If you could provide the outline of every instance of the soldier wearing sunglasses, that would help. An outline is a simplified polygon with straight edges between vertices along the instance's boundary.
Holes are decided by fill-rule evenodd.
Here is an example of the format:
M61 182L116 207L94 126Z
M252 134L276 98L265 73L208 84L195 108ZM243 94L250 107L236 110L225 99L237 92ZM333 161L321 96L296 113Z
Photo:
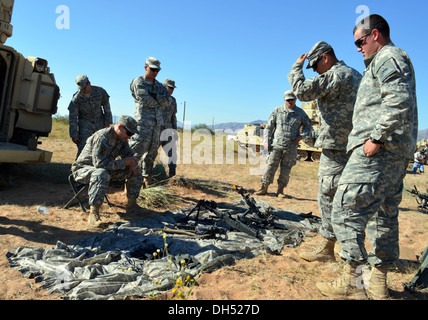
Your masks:
M337 280L332 282L317 283L318 289L325 295L337 295L363 298L367 295L374 299L384 299L388 298L387 275L389 266L399 259L398 227L398 207L402 199L403 181L409 161L413 156L416 143L418 127L418 116L416 94L415 73L410 59L406 52L394 45L390 38L390 30L387 21L379 15L370 15L359 22L353 31L357 51L363 53L366 68L357 95L353 118L353 128L349 136L347 148L350 157L342 173L333 203L332 219L333 229L341 249L338 255L346 261L343 275ZM367 292L361 282L361 266L369 262L371 269ZM365 246L365 237L366 233L370 241L372 252L367 253Z
M72 173L76 182L84 184L89 184L88 193L89 197L90 213L88 221L88 228L99 228L104 226L100 218L100 209L104 199L110 180L119 181L125 181L128 201L126 209L128 213L132 212L136 213L140 212L140 208L136 202L142 185L142 178L140 168L138 164L137 155L129 146L128 141L137 131L137 121L131 117L126 115L122 115L114 126L100 130L87 139L87 143L76 161L72 164Z
M135 119L138 123L138 132L130 141L131 148L138 154L138 158L142 160L142 174L144 178L144 185L147 186L151 181L154 162L154 158L149 155L153 154L157 154L160 143L161 128L165 125L165 121L162 110L170 106L172 102L172 97L162 83L156 80L156 78L161 70L160 65L160 61L153 57L147 57L145 65L145 74L132 80L130 87L131 93L134 99L135 105L135 111L134 113Z

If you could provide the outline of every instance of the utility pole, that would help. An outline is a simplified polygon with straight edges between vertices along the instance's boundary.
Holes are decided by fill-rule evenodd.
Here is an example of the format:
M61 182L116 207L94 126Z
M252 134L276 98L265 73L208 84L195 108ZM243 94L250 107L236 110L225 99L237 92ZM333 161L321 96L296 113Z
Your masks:
M187 101L184 101L184 105L183 118L183 130L184 130L185 116L186 102Z

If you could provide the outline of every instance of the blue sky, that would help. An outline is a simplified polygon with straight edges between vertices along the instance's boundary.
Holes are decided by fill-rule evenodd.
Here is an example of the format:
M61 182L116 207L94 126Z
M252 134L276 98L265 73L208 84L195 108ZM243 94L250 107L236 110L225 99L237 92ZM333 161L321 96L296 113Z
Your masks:
M183 121L183 102L187 102L185 120L195 124L205 123L248 122L255 120L267 120L271 110L283 103L283 91L291 89L286 76L300 54L307 53L316 42L324 40L333 46L339 59L362 73L364 69L363 56L356 49L352 33L356 20L367 13L383 15L390 24L392 41L410 55L416 71L419 117L419 129L428 128L428 93L427 60L428 0L399 1L309 0L303 2L279 0L254 1L250 0L165 0L161 1L131 0L122 1L80 0L46 0L38 1L16 0L12 19L13 35L6 43L26 56L37 56L47 60L60 88L59 115L68 115L67 107L76 89L74 78L80 74L87 74L92 84L101 86L109 92L113 115L134 114L134 104L129 88L131 80L143 74L145 58L152 56L160 59L162 69L157 79L162 82L166 77L175 80L177 87L174 93L178 103L178 120ZM62 4L69 9L69 29L57 28L57 19L63 16L55 10ZM305 69L305 75L310 78L316 74Z

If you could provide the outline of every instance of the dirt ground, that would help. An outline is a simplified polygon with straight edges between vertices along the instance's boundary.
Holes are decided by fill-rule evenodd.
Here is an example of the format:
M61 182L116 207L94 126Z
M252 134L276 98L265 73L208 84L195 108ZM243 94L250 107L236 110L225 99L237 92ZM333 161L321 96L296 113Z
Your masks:
M0 192L0 300L61 300L59 295L50 295L33 280L24 278L20 272L10 268L6 255L11 248L23 245L41 247L52 247L59 241L71 243L91 235L96 231L86 229L88 214L83 212L77 205L67 209L61 209L73 195L66 181L69 168L67 164L53 163L38 167L19 166L11 169L10 178L11 185ZM327 263L305 262L299 258L299 253L317 246L320 235L307 236L297 248L284 248L280 255L267 254L251 259L243 259L230 266L226 266L213 272L204 274L199 278L188 299L193 300L320 300L328 299L320 294L316 288L315 283L321 280L332 280L341 272L343 265L340 261ZM217 201L234 201L240 197L229 188L246 172L244 167L235 166L235 172L228 175L220 174L226 169L222 166L200 167L187 167L183 165L178 167L178 173L185 178L195 182L195 188L170 185L169 189L176 197L170 208L187 207L202 198ZM293 171L287 191L291 199L280 199L273 196L274 189L269 195L259 197L275 207L319 214L316 199L317 188L316 181L316 164L299 162ZM428 215L416 211L417 204L411 195L405 194L400 209L400 242L402 259L415 259L427 246ZM427 300L428 294L412 294L404 290L402 284L411 280L416 270L411 267L393 270L387 275L392 300ZM143 218L139 216L130 216L125 214L125 197L122 190L110 187L109 198L114 207L110 208L104 205L101 217L103 221L112 224L116 222ZM259 175L244 179L246 189L254 191L259 187ZM421 175L408 175L406 184L411 186L426 178ZM39 205L45 205L53 211L53 215L42 215L36 212ZM166 208L150 208L153 214L162 214ZM202 171L206 180L197 180ZM172 296L166 294L159 298L168 299ZM310 175L307 180L302 177Z

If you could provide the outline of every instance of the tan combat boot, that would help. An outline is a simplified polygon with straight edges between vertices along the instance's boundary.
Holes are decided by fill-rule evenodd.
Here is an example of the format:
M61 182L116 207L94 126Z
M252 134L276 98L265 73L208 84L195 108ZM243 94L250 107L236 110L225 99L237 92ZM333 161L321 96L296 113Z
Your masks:
M137 214L142 212L142 208L137 204L136 198L128 198L128 201L126 207L126 213L132 214Z
M368 294L371 299L377 300L386 299L389 297L388 292L387 281L387 277L388 265L380 265L378 266L373 266L370 275L368 286Z
M153 182L153 178L150 176L146 176L148 177L144 177L144 182L143 182L146 188L148 188Z
M256 192L253 194L258 195L266 195L268 190L268 186L270 185L266 184L262 184L261 188Z
M276 196L278 197L282 196L280 197L284 197L285 196L283 192L284 188L284 186L278 185Z
M358 268L358 265L346 263L345 266L344 271L342 276L335 280L330 282L322 282L316 283L316 286L324 296L337 296L340 298L356 299L363 300L367 298L364 288L362 273L362 269Z
M103 226L99 213L101 205L91 205L90 208L90 213L89 215L87 228L89 229L96 228L102 228Z
M317 261L324 262L331 261L335 261L334 251L334 247L336 242L335 240L331 240L323 237L317 248L313 251L306 252L302 252L300 255L301 258L305 260L310 262Z
M277 191L276 196L282 198L291 198L291 197L285 194L284 194L283 190L284 192L284 186L278 185L278 187Z

